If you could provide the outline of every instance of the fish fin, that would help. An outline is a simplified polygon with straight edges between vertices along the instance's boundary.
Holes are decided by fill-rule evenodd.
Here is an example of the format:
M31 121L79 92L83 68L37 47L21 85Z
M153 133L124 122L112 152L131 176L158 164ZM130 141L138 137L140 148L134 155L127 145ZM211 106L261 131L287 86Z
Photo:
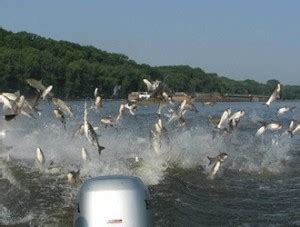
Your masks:
M54 165L54 161L52 159L49 164L49 168L50 167Z
M9 115L5 115L4 118L6 121L10 121L15 118L18 114L7 114Z
M209 165L211 165L214 160L214 158L207 156L207 157L209 161Z
M268 124L264 121L258 121L258 124L259 122L262 126L266 126Z
M262 105L264 105L268 107L270 107L270 105L266 103L262 103Z
M106 148L100 145L98 145L98 152L100 156L103 149L104 150Z

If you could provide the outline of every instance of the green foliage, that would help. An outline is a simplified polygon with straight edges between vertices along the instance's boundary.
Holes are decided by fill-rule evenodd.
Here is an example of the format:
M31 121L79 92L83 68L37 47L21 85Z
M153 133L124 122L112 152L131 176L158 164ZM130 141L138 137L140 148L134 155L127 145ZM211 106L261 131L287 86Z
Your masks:
M31 78L42 79L45 85L53 85L55 94L60 97L77 98L83 98L92 97L94 88L99 87L104 97L111 97L115 85L121 85L120 96L124 98L132 91L144 91L145 87L142 81L143 77L152 80L163 80L173 91L186 92L217 92L223 94L229 93L244 94L255 94L268 95L278 82L275 80L270 80L264 85L253 80L237 81L226 78L213 73L205 73L201 68L192 68L186 65L153 67L145 64L138 64L123 54L116 54L103 51L91 46L84 46L64 41L57 41L41 37L37 35L24 32L13 33L0 28L0 89L3 91L14 91L18 90L27 95L31 90L24 82L26 78ZM283 97L287 99L300 99L300 86L286 86L283 90Z

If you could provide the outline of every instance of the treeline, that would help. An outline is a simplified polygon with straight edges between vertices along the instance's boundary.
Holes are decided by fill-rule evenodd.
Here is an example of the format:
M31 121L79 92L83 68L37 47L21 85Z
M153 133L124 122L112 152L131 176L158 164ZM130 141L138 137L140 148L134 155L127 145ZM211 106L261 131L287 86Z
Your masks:
M84 46L64 41L56 41L25 32L13 33L0 28L0 91L14 91L19 90L26 95L32 92L29 87L24 83L26 78L42 79L45 85L53 84L55 94L60 97L75 98L91 97L95 87L99 87L102 91L103 96L107 98L111 97L115 85L121 85L119 96L126 99L128 93L135 91L145 91L145 87L141 80L144 78L151 80L159 79L164 81L174 92L179 91L183 91L191 93L198 92L217 92L223 94L227 93L246 94L254 94L269 95L274 86L279 81L271 80L264 84L251 80L237 81L226 78L213 73L207 73L199 68L192 68L188 66L170 66L154 67L144 64L138 64L124 55L111 53L97 49L91 46ZM283 90L283 98L288 99L300 99L300 86L285 86Z

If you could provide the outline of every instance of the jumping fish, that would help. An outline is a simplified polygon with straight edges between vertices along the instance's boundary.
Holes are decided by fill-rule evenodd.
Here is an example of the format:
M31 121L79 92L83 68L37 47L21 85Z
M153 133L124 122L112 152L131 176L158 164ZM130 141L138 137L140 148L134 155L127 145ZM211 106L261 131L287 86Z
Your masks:
M292 132L295 127L295 121L293 120L292 119L289 125L288 132Z
M263 125L257 130L256 135L256 136L260 136L261 135L267 130L273 131L277 131L281 129L282 129L282 125L278 123L270 123L268 124L264 122L259 122Z
M95 100L94 104L94 108L95 110L99 110L100 108L101 106L102 108L102 99L98 91L100 89L96 88L95 87L94 94Z
M95 131L91 124L88 122L87 117L87 113L86 104L85 102L84 119L83 127L84 131L84 134L88 140L92 145L97 146L99 155L101 155L101 151L106 148L100 145L98 140L98 136Z
M15 101L13 100L15 100L19 97L21 96L20 91L17 91L13 93L3 92L2 91L1 95L5 96L7 99Z
M100 89L96 88L95 87L94 94L95 99L98 95L98 90Z
M155 98L163 100L170 101L172 100L168 94L170 91L170 90L165 83L161 82L163 81L156 80L152 82L146 79L143 79L143 83L146 85L148 93L149 91L150 93L150 97L147 98Z
M164 91L163 93L162 91L162 95L163 99L171 104L173 104L172 96L168 94L168 93Z
M86 122L84 125L84 129L85 135L89 142L93 145L97 146L99 155L101 155L101 151L106 148L102 146L101 146L98 141L98 137L92 126L89 122Z
M118 116L117 116L115 121L118 122L121 118L124 112L125 108L124 104L121 104L119 108L119 111Z
M52 98L52 100L55 106L56 106L62 111L72 117L73 116L73 112L72 112L70 107L67 105L66 104L64 101L58 98Z
M105 125L105 128L109 127L107 126L114 127L118 124L118 123L122 116L125 109L125 105L123 104L121 104L119 110L119 112L116 118L114 118L111 116L102 117L100 120L101 123Z
M281 129L282 129L282 125L278 123L270 123L267 125L267 129L271 130L272 131L277 131Z
M229 130L231 131L238 126L239 123L241 118L245 115L245 111L243 110L239 111L238 111L231 116L228 121L229 126Z
M94 106L97 111L98 109L99 111L100 107L102 107L102 100L101 96L97 96L95 99L95 101Z
M81 159L85 162L86 162L90 161L90 157L86 149L84 148L82 148L81 153Z
M12 104L16 102L16 100L20 98L21 95L19 91L18 91L14 93L9 93L5 92L0 94L0 102L5 102L3 107L4 109L4 110L9 108L10 109L12 108ZM32 117L32 115L28 113L32 111L36 112L39 112L36 107L38 103L36 99L33 103L34 104L29 103L25 98L24 103L21 112L21 114L26 115L26 116L31 115L28 117ZM40 98L39 94L37 95L38 99Z
M43 91L41 96L44 101L47 96L51 91L53 87L51 84L50 86L49 86Z
M70 171L67 175L67 179L70 184L74 184L78 182L79 181L80 169L77 171Z
M209 166L211 166L211 168L208 174L208 179L213 180L221 165L221 163L222 163L228 158L228 154L226 153L222 153L217 156L213 158L209 157L207 157L209 160Z
M31 79L27 79L24 81L26 81L28 85L35 89L39 92L43 92L46 88L42 83L42 80L38 80L30 78Z
M143 79L143 83L146 85L148 92L152 92L156 90L154 89L157 89L159 86L161 82L162 81L155 80L157 81L151 82L149 80L145 79Z
M298 124L290 133L291 137L293 137L294 136L296 132L300 131L300 124Z
M114 89L113 90L112 98L114 98L118 96L119 94L120 88L121 90L121 85L115 85Z
M9 121L13 119L20 114L24 105L25 99L25 97L23 96L21 96L16 99L16 100L12 102L11 107L11 113L7 114L6 113L4 117L6 121Z
M185 98L175 109L171 109L172 114L170 116L168 121L169 123L175 120L180 120L180 118L184 118L183 117L186 112L185 106L187 102L187 101Z
M258 136L262 135L266 130L266 125L264 122L262 125L257 131L255 135Z
M170 138L169 140L168 132L166 128L163 124L161 118L159 118L157 123L155 123L155 130L160 140L164 140L168 145L170 142Z
M137 111L137 105L131 102L129 102L125 104L124 107L128 109L130 114L134 116L136 111Z
M157 109L155 113L160 117L161 115L162 109L167 105L165 104L161 102L160 102Z
M269 108L271 104L274 100L281 98L280 97L281 85L279 84L277 84L277 85L273 92L266 103L264 104L267 105Z
M105 117L104 117L100 119L100 121L103 125L104 123L105 128L109 127L107 126L114 127L115 127L116 123L113 117L109 116Z
M12 108L12 106L11 102L9 98L3 94L1 94L0 97L0 102L3 103L3 110L10 109Z
M218 129L222 129L226 127L225 125L227 125L229 118L229 117L231 113L231 109L229 108L227 109L223 112L223 113L217 126Z
M285 135L290 135L292 138L292 134L291 136L293 130L295 129L295 121L293 120L291 120L289 125L286 131L285 131L281 134L282 136Z
M245 111L243 110L239 111L238 111L232 115L229 119L230 120L228 121L233 120L237 121L238 120L245 115Z
M150 131L149 137L150 143L150 148L152 148L155 152L155 153L159 155L161 152L161 140L159 136L155 131L151 130Z
M198 112L199 112L192 100L193 100L190 96L186 101L184 108L185 110L189 110L197 113Z
M39 164L42 165L45 163L45 157L43 151L39 148L37 148L36 153L36 159Z
M283 108L279 108L277 112L277 115L281 115L286 113L290 111L292 112L296 107L281 107Z

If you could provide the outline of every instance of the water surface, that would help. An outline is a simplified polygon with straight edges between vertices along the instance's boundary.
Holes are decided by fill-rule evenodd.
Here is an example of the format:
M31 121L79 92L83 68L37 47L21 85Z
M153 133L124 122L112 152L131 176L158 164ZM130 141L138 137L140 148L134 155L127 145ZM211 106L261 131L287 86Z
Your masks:
M219 103L212 107L204 107L198 104L199 113L187 113L187 128L179 129L173 124L166 124L171 140L170 146L163 144L160 156L152 151L149 145L149 131L157 120L155 113L157 105L140 106L135 117L125 114L118 129L106 128L100 125L100 116L116 116L120 102L107 101L100 112L89 111L88 120L97 128L100 144L106 147L100 158L95 148L83 137L72 138L73 131L83 120L83 102L70 102L76 116L67 120L67 132L63 128L61 124L51 113L53 107L47 103L41 104L42 115L35 120L21 116L10 122L0 121L1 130L6 130L6 136L1 138L0 167L0 225L28 224L33 225L59 225L72 226L74 199L81 184L71 185L66 182L66 172L80 168L82 180L101 175L121 174L139 176L150 189L156 226L204 226L208 225L247 226L266 226L274 224L289 225L300 225L300 135L293 138L270 132L259 138L254 136L259 125L257 121L262 120L282 122L286 129L291 119L300 119L300 102L276 102L269 108L258 103ZM230 137L225 139L220 137L213 140L211 133L214 126L208 123L208 116L220 116L224 109L230 107L235 111L244 109L247 115L242 119L238 128ZM207 180L208 156L215 156L220 152L226 152L230 155L214 180ZM37 146L45 152L47 166L54 161L53 169L41 168L34 161ZM275 111L282 106L297 106L296 110L278 118ZM80 152L82 147L86 148L92 157L92 162L87 164L81 163ZM142 160L138 165L133 165L131 160L137 156ZM13 146L7 152L6 146Z

